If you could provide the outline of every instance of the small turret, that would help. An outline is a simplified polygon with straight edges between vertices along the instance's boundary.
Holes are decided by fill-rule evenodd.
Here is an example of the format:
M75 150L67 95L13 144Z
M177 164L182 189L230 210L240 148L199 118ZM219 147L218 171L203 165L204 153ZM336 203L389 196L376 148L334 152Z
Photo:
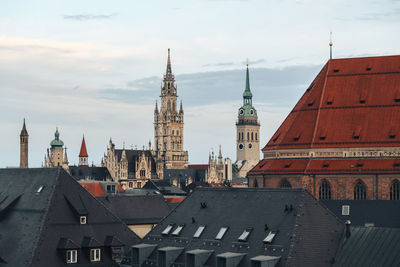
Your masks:
M88 165L88 155L86 147L85 140L84 135L81 143L81 147L79 155L79 166L83 166L87 167Z
M158 104L156 100L154 113L157 114L159 113L158 106Z
M180 102L180 108L179 113L182 114L184 113L182 103L182 99Z
M20 135L20 168L28 168L28 141L29 137L28 133L26 129L25 121L25 117L23 121L23 126Z

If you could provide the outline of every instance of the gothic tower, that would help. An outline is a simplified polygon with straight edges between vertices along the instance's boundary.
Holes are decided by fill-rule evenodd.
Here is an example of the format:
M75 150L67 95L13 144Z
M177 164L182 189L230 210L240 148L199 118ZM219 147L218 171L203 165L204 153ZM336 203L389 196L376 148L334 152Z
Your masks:
M25 120L24 118L23 125L20 135L20 168L28 168L28 140L29 136L27 131L26 129Z
M81 143L81 147L79 155L79 166L83 166L87 167L88 165L88 156L85 141L84 135Z
M239 109L238 116L238 120L236 124L237 135L237 148L236 146L237 154L237 158L236 165L241 166L239 176L244 177L250 169L254 167L259 161L260 157L259 132L260 125L258 121L257 113L256 109L252 106L252 94L250 89L249 74L248 64L247 63L246 72L246 83L245 90L243 94L243 105Z
M188 161L188 152L183 150L183 138L184 116L183 108L181 101L179 112L177 109L177 89L171 67L170 53L170 49L168 49L168 56L166 72L161 89L161 105L159 111L157 103L156 104L154 114L154 152L157 159L158 177L163 178L163 169L182 169L187 167Z

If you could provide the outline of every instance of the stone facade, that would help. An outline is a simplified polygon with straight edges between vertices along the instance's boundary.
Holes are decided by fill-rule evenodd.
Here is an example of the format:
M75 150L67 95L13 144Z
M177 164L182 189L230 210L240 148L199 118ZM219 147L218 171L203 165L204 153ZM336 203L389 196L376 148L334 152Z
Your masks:
M209 159L208 168L206 174L206 182L210 184L223 184L227 182L231 182L232 180L232 163L230 159L226 158L224 159L222 155L221 146L219 148L219 152L218 157L215 157L213 152L209 155Z
M64 143L63 141L59 139L59 132L57 127L55 134L55 138L50 144L50 148L47 149L47 153L46 153L44 162L43 167L47 168L58 167L62 167L68 172L69 172L69 168L68 163L69 165L67 154L67 150L66 146L64 149Z
M28 168L28 144L29 136L27 131L26 129L25 120L24 118L23 127L20 134L20 168Z

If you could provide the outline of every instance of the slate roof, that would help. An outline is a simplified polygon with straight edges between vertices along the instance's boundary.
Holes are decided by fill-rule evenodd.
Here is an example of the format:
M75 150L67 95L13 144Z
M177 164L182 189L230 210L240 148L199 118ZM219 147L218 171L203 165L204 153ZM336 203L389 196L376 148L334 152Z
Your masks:
M105 241L108 236L114 236L122 241L127 246L138 243L140 239L118 218L113 214L102 204L91 195L61 168L39 168L37 169L0 169L0 258L7 262L7 266L38 266L43 267L64 265L66 260L65 249L78 246L78 263L73 266L90 266L86 253L83 249L83 243L86 237L94 239L100 243L102 251L102 261L95 266L115 266L106 250L111 249L105 246ZM81 225L79 220L82 215L87 216L87 224Z
M156 224L160 222L163 218L169 214L170 210L167 204L164 200L163 196L159 195L140 196L118 195L109 195L111 196L99 197L97 198L123 221L128 225L145 224Z
M379 173L392 174L400 173L400 159L396 158L328 158L324 159L308 158L292 158L290 159L265 159L260 161L248 174L253 175L258 174L273 175L278 173L283 174L360 174L375 174Z
M179 247L183 249L182 253L174 259L174 264L185 264L185 253L192 253L199 250L211 251L211 256L207 256L205 266L216 266L216 261L229 261L233 258L244 256L240 260L240 265L226 265L230 266L250 266L250 259L259 256L272 256L262 259L279 260L276 266L330 266L342 235L344 224L306 191L302 189L221 188L220 188L198 188L182 202L143 239L143 244L156 244L158 251L148 255L143 266L157 266L157 253L160 261L164 252L158 252L167 247ZM221 227L228 227L227 231L221 240L216 240L216 236ZM239 241L238 237L247 229L252 229L246 241ZM271 231L278 232L270 244L263 241ZM206 226L199 238L192 237L201 225ZM168 225L174 225L168 235L162 233ZM171 234L182 224L183 228L179 235Z
M111 179L111 175L106 167L98 167L78 166L69 166L70 171L71 175L72 176L77 180L90 180L105 181Z
M311 84L287 117L263 149L263 151L279 149L343 147L369 147L384 146L396 147L400 146L400 86L400 56L383 56L381 57L353 58L329 60ZM353 137L358 134L357 140Z
M186 169L165 169L164 172L164 180L169 181L176 179L185 185L186 179L192 178L192 182L199 181L205 181L206 170L201 168L190 168Z
M136 173L136 162L139 158L139 156L143 153L145 153L146 157L150 158L151 160L151 169L152 177L156 177L157 176L156 171L156 163L154 158L150 150L141 150L125 149L126 156L128 161L128 174L131 173ZM115 149L115 154L119 162L121 159L123 149Z
M390 200L320 200L324 205L338 217L344 221L350 220L352 226L364 226L367 224L371 225L372 224L376 227L381 227L400 228L400 201ZM349 215L342 215L342 208L345 204L349 206Z
M163 180L148 180L142 189L151 189L159 191L162 194L166 196L173 195L182 195L183 197L187 193L176 186L172 185L169 181Z
M341 266L364 267L372 266L370 267L378 266L385 267L400 266L400 229L396 228L363 227L362 227L351 227L351 235L349 238L343 237L339 248L333 266L337 267Z

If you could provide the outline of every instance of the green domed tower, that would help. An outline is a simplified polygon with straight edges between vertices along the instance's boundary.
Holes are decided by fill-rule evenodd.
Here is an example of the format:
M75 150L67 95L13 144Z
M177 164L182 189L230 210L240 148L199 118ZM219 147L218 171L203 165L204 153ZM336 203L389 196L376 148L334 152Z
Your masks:
M238 115L238 119L236 124L237 134L237 146L236 148L237 152L237 156L236 165L239 170L238 177L245 177L248 171L254 167L258 163L260 158L259 131L260 126L258 119L257 112L252 103L252 99L253 95L250 89L249 73L248 64L246 64L246 82L245 89L243 93L243 105L239 108Z
M51 163L52 161L54 167L57 166L62 166L63 164L63 149L64 143L63 141L59 139L59 132L57 127L54 135L55 137L55 139L50 142L51 159Z

